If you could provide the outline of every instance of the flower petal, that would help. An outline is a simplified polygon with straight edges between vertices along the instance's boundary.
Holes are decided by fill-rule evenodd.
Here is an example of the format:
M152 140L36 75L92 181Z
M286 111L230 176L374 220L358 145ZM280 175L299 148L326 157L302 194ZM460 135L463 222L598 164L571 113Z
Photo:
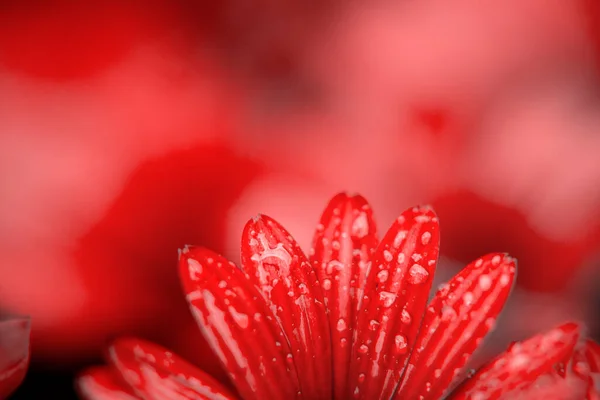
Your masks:
M331 379L332 373L330 335L328 321L320 285L316 274L297 243L281 225L267 216L258 216L247 223L242 238L242 263L246 272L263 294L288 338L294 357L304 397L312 400L323 399L331 399L332 391Z
M590 340L587 340L585 344L584 356L589 368L589 375L590 373L587 400L600 400L600 345L597 343Z
M291 351L285 336L257 288L255 288L242 271L223 257L206 249L194 247L186 247L180 255L180 274L188 302L204 336L221 361L241 396L245 399L291 399L299 396L300 389Z
M580 332L579 326L574 323L566 323L548 332L533 337L525 341L511 345L508 350L489 363L481 369L451 396L451 400L467 399L476 400L480 399L493 400L501 399L536 398L532 393L540 393L543 389L542 385L548 386L551 394L553 386L545 378L551 378L557 370L562 370L574 354L574 350L578 340ZM564 397L556 397L556 399L564 399Z
M439 250L439 225L435 213L428 207L416 208L405 211L391 227L377 249L370 264L364 294L360 296L360 301L357 328L353 342L353 352L350 376L350 381L353 386L349 388L355 398L370 399L390 399L399 381L412 347L416 339L428 298Z
M16 318L7 320L0 321L0 398L6 398L21 384L26 374L29 363L30 355L30 322L29 318Z
M512 287L516 269L514 259L503 254L495 253L485 256L470 264L446 284L442 285L428 307L417 339L395 399L435 399L442 398L447 389L452 385L454 379L464 366L483 338L494 326L495 320L503 307Z
M171 352L155 344L140 339L130 338L119 338L109 348L109 361L121 374L123 379L127 382L137 395L146 400L185 400L189 399L224 400L230 400L235 398L218 382L208 375Z
M559 362L551 369L537 377L534 381L517 391L511 392L503 398L507 398L511 400L528 400L533 399L556 400L581 400L585 398L589 388L589 368L582 350L578 343L571 358L566 362Z
M92 367L85 371L77 378L76 383L77 389L81 397L87 400L135 400L139 399L130 388L123 382L119 373L109 367Z
M339 400L344 398L346 393L351 352L352 334L356 324L356 316L358 312L358 296L357 291L365 286L367 263L377 244L376 229L371 208L365 199L359 195L351 197L343 193L334 197L329 203L322 216L313 240L313 247L311 251L311 262L322 286L325 304L329 312L329 321L331 329L334 380L334 398Z

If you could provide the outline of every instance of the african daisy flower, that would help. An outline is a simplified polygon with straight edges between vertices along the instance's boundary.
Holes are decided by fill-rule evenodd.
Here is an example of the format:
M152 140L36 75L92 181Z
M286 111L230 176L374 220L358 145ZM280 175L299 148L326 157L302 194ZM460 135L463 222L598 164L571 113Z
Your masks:
M437 399L448 395L453 399L543 398L548 399L598 399L593 379L599 371L600 353L596 344L580 341L578 324L567 323L551 331L514 345L461 384L463 368L492 327L508 296L515 277L515 260L502 253L489 254L471 263L446 284L442 285L427 306L439 249L439 230L437 217L429 207L416 207L403 212L379 243L371 208L362 197L339 194L329 203L318 226L308 259L288 232L270 217L258 216L247 223L242 236L242 268L205 248L185 247L179 257L181 279L189 305L201 331L221 361L235 389L228 388L174 354L154 344L135 338L117 339L108 350L109 367L95 367L85 372L77 382L81 395L88 399L161 399Z

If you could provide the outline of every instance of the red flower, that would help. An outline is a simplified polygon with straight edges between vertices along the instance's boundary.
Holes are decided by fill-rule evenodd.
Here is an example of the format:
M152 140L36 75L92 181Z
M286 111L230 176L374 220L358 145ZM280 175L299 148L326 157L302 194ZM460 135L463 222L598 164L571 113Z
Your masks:
M258 216L247 223L242 239L242 269L214 252L199 247L185 247L180 254L180 273L187 299L203 334L220 360L236 390L237 396L201 371L170 352L143 340L127 338L117 340L109 349L109 367L90 368L78 381L80 392L87 399L285 399L294 398L317 399L436 399L453 390L462 378L461 372L472 354L492 327L510 292L516 271L515 259L500 253L489 254L471 263L449 282L441 286L427 307L427 301L438 256L439 242L438 219L430 208L418 207L405 211L394 223L379 244L371 209L363 197L340 194L330 202L318 226L310 256L306 257L289 233L270 217ZM595 344L579 345L579 326L569 323L512 347L461 385L450 396L454 399L482 399L515 398L544 393L546 398L565 399L559 393L594 393L593 375L598 372L598 348Z
M5 399L18 387L24 378L29 364L30 354L30 320L27 318L16 318L0 321L0 399Z

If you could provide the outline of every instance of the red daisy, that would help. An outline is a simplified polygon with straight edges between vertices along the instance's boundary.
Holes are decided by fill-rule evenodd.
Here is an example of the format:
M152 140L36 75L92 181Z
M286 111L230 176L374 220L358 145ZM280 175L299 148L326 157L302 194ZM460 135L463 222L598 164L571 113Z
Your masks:
M24 378L29 364L30 354L30 320L27 318L13 318L0 321L0 399L5 399L18 387Z
M578 324L569 323L513 346L461 384L464 366L494 324L509 294L516 272L515 260L503 253L492 253L471 263L450 281L440 287L428 306L427 302L439 251L439 227L436 215L429 207L416 207L403 212L379 243L371 208L361 196L338 195L329 203L317 228L310 257L306 257L289 233L273 219L262 215L248 221L242 236L242 269L216 253L203 248L185 247L180 253L180 274L187 300L201 330L227 372L236 392L231 391L197 368L167 350L139 339L127 338L116 340L109 349L109 366L89 369L77 380L80 392L87 399L292 399L439 399L451 392L451 399L545 398L563 399L598 398L593 378L599 371L600 352L593 342L581 343Z

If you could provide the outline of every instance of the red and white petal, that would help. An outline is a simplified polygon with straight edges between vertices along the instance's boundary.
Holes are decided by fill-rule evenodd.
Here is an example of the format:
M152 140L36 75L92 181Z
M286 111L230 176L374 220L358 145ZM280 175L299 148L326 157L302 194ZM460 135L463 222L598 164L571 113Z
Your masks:
M569 361L565 363L559 363L552 369L538 377L535 381L518 391L506 396L511 400L528 400L533 399L556 400L581 400L585 398L589 388L589 369L583 353L578 345L575 350L573 355Z
M439 250L439 227L437 218L433 210L427 207L415 207L404 212L391 227L373 255L373 259L370 265L364 292L360 297L359 312L356 332L354 337L349 393L353 398L370 399L389 399L395 390L413 345L416 339L428 298Z
M289 399L298 397L301 392L291 350L285 336L258 289L249 281L247 275L235 265L216 253L202 248L188 247L182 251L180 258L180 274L187 300L203 334L220 360L239 393L245 399Z
M437 399L442 397L452 385L460 372L482 340L492 328L509 295L515 276L516 268L514 259L504 254L494 253L485 256L471 263L446 284L442 285L428 307L417 339L395 399Z
M351 196L341 193L333 198L324 211L314 237L310 260L322 286L325 304L328 308L331 331L334 383L334 399L343 399L346 393L351 353L352 333L355 327L358 308L357 290L364 287L368 262L377 244L376 228L371 208L362 196Z
M0 321L0 398L7 398L22 382L26 374L29 363L30 355L30 322L29 318L17 318Z
M214 400L230 400L235 398L232 394L214 379L202 371L171 352L155 344L140 339L130 338L121 338L114 342L108 349L110 363L121 373L122 377L139 396L146 400L184 400L191 399Z
M297 243L281 225L267 216L259 216L246 223L242 238L242 263L245 271L253 282L261 291L288 338L294 357L302 390L303 396L310 399L331 399L332 387L331 343L329 325L320 284L316 274Z
M461 386L457 390L450 398L454 400L471 399L469 400L526 399L542 393L552 396L551 392L562 393L562 382L559 386L554 379L557 372L564 376L564 368L572 357L580 334L580 327L574 323L566 323L548 332L533 337L525 341L511 345L509 349L481 369Z
M590 340L587 340L585 344L584 353L585 359L589 367L589 374L590 372L587 400L600 400L600 345L597 343Z
M82 398L88 400L137 400L141 397L137 397L133 391L122 379L119 373L109 367L92 367L85 371L77 378L76 383L77 390Z

